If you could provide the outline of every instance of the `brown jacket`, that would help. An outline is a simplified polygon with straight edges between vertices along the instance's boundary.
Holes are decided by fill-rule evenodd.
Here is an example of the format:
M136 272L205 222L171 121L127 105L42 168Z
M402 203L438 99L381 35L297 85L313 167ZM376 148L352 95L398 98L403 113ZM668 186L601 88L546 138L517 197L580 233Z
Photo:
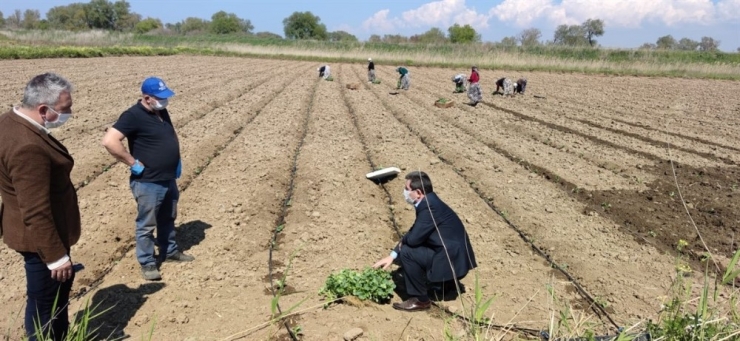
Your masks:
M61 259L80 238L81 221L76 191L70 179L70 174L75 161L61 143L12 111L0 115L0 196L2 200L0 207L0 233L5 244L17 251L38 253L43 261L49 263Z

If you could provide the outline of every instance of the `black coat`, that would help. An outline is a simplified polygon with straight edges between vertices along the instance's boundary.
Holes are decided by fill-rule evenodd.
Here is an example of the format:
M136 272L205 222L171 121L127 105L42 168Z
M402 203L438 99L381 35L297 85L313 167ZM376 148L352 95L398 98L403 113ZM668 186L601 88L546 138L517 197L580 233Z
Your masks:
M412 248L425 247L434 251L430 269L426 269L428 280L432 282L441 282L451 280L456 277L460 279L467 275L468 271L477 267L474 253L463 224L455 212L434 193L428 193L416 208L416 219L412 227L403 237L401 251L397 246L394 250L400 254L403 248ZM449 262L445 251L445 246L449 254ZM455 271L454 276L450 265L450 261Z

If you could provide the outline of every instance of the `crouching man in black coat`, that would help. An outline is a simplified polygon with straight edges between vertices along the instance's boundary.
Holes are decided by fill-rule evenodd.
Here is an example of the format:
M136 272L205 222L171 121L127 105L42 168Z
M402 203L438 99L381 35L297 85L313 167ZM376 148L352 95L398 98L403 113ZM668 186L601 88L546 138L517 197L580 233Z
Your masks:
M431 301L428 295L429 284L438 284L462 279L469 271L477 266L473 250L463 224L455 212L434 193L431 181L425 172L416 171L408 174L405 178L404 195L406 202L415 206L416 219L413 225L389 255L375 263L373 267L387 269L393 262L400 263L409 299L403 302L392 304L395 309L407 311L430 309Z

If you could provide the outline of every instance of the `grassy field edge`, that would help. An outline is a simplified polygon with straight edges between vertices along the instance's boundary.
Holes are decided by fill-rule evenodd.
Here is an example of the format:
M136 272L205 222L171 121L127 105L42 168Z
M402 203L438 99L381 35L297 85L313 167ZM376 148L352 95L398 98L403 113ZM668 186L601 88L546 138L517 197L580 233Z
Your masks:
M62 46L10 44L12 45L0 45L0 60L56 58L87 58L121 56L155 56L188 55L215 56L310 61L321 63L363 63L367 60L363 57L340 55L334 53L275 46L266 49L257 47L227 45L216 47L175 46L171 47L141 45L137 46ZM740 80L740 74L730 73L714 70L711 65L707 65L708 70L689 67L697 65L678 65L673 68L654 69L634 66L629 63L586 63L540 64L535 62L529 65L523 65L494 60L494 61L478 63L478 67L484 69L496 69L520 72L539 72L572 73L625 76L671 77L728 80ZM377 65L403 65L417 67L432 67L466 69L475 61L450 60L446 61L422 60L390 56L379 51L360 51L365 54L373 55Z

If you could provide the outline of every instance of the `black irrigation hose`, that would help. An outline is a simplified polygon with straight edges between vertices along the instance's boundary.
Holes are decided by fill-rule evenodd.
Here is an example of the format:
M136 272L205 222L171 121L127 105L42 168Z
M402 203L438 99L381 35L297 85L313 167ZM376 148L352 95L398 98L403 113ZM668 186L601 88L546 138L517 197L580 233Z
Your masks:
M271 103L278 95L284 91L285 87L282 87L275 95L270 97L263 105L260 101L260 109L242 125L234 131L232 136L224 143L216 148L214 152L207 160L207 161L196 175L182 186L181 193L186 191L194 179L199 177L210 164L211 160L216 157L238 137L246 126L250 124L262 113L262 109ZM102 283L103 279L113 270L113 266L104 271L90 283L88 290L82 291L69 298L77 300L85 296ZM122 248L120 258L115 259L115 263L119 261L136 245L129 245ZM237 99L247 93L245 93L234 99ZM255 88L251 88L247 90L250 91ZM133 240L132 237L129 242ZM192 120L187 122L188 123L194 120Z
M505 214L480 192L480 190L473 186L467 181L469 185L481 199L513 229L519 234L520 238L530 245L531 248L548 262L552 268L559 270L573 285L581 296L589 302L590 307L599 318L606 318L618 331L620 327L603 308L586 291L571 274L557 264L543 251L538 247L527 237L525 233L507 218ZM376 96L388 111L411 132L431 151L443 162L452 168L452 170L462 178L467 180L469 179L457 169L452 162L445 158L422 136L409 124L399 118L397 111L390 108L386 102L379 97L376 92Z
M376 170L376 164L374 163L370 154L364 134L361 132L355 111L349 102L346 95L346 88L342 88L341 91L342 97L347 108L362 145L366 158L372 170ZM396 219L394 210L392 208L392 197L386 185L378 179L374 182L383 189L384 193L385 192L388 204L389 215L395 232L400 239L402 236ZM368 84L363 84L365 89L369 89Z
M294 191L294 187L298 166L298 159L308 133L309 124L319 82L324 81L320 78L314 85L312 94L309 100L303 125L303 131L293 157L292 167L290 173L290 181L283 201L281 207L281 211L276 220L275 228L269 244L268 269L268 275L270 279L270 289L274 299L277 295L275 289L273 271L273 251L277 241L277 235L283 231L277 228L285 223L285 219L289 205ZM298 337L291 329L287 321L282 321L289 335L293 341L299 341ZM282 313L279 303L276 303L276 308L281 315Z

